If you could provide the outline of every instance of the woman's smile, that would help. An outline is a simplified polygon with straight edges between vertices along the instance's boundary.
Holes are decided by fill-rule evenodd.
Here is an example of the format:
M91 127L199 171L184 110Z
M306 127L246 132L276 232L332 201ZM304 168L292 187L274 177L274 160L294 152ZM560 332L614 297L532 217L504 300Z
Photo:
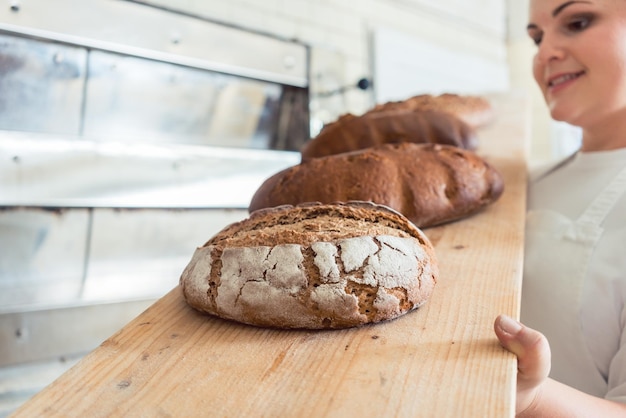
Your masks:
M578 72L558 73L548 78L547 83L547 88L550 94L554 94L570 86L575 83L579 78L585 74L584 70Z

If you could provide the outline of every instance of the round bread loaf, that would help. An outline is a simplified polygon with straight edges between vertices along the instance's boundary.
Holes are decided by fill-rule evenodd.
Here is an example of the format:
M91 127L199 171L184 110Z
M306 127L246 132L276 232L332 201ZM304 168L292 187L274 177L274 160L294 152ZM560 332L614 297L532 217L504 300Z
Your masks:
M426 110L446 112L456 116L475 129L485 126L492 122L495 117L495 112L489 100L482 96L466 95L461 95L449 93L445 93L440 95L434 95L426 94L414 96L405 100L399 101L393 101L377 105L365 114L382 111L397 110L403 109L406 110Z
M476 149L478 141L474 129L453 114L429 110L408 110L403 109L374 112L361 116L355 116L350 114L340 117L337 121L325 126L317 136L307 142L301 149L302 161L334 154L352 151L384 144L406 142L443 144L456 146L467 149Z
M248 211L287 204L295 205L306 202L330 202L354 200L369 201L387 206L401 213L419 227L424 228L467 217L497 200L503 192L504 184L501 176L493 167L476 154L470 151L447 145L402 143L386 145L313 159L288 168L277 173L264 181L252 197Z
M185 300L194 308L222 318L262 327L319 329L352 327L395 318L421 306L431 295L438 277L438 266L432 245L423 233L402 215L386 207L364 202L348 202L332 204L314 203L296 206L284 206L253 212L249 218L224 228L196 251L179 279Z

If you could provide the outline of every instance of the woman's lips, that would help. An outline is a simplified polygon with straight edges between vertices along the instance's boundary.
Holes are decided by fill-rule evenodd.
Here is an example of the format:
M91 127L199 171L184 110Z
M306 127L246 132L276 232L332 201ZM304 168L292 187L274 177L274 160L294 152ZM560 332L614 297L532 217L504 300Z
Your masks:
M563 89L584 74L584 70L579 72L573 73L559 74L550 78L547 84L548 89L552 92Z

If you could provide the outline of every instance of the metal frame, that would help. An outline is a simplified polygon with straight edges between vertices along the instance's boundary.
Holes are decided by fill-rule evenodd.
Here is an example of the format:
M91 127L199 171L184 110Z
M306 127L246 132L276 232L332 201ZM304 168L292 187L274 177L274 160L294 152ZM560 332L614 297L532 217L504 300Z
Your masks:
M274 38L218 24L187 15L179 14L137 3L118 0L32 0L0 9L0 32L15 34L140 57L299 87L308 87L309 50L306 45Z

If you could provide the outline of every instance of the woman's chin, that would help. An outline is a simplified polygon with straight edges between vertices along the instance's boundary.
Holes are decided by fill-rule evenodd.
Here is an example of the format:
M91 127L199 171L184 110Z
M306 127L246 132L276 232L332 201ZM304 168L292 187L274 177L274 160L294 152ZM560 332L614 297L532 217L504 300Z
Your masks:
M550 114L552 119L556 121L569 123L574 125L573 121L576 120L575 113L572 109L568 109L563 106L552 106L551 104L550 108Z

